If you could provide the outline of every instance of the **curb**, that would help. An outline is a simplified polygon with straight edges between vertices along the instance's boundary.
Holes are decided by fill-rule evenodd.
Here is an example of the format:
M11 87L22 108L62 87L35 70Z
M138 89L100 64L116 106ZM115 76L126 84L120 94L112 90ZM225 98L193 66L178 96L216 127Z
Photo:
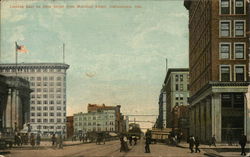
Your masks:
M217 154L211 153L204 153L204 155L211 157L224 157L222 156Z

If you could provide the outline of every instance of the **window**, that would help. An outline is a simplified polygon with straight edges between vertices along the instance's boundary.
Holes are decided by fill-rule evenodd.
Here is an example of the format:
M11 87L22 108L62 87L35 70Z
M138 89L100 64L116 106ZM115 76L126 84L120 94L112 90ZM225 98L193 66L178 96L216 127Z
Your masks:
M35 113L33 112L32 111L31 116L35 116Z
M43 82L43 86L48 86L48 82Z
M37 82L37 86L41 86L41 82Z
M61 106L57 106L57 110L61 110Z
M57 112L57 116L61 116L61 113L59 112Z
M37 92L41 92L41 88L37 88Z
M50 119L50 122L53 123L54 121L54 119Z
M235 0L235 14L244 14L244 8L245 8L244 4L244 0Z
M180 84L180 91L183 91L183 84Z
M222 93L221 95L221 99L222 107L232 107L231 98L232 100L231 94L227 93Z
M177 83L176 85L176 91L180 90L179 89L179 87Z
M50 79L48 80L53 81L54 79L54 77L52 76L48 78Z
M243 108L244 106L244 95L241 93L237 93L235 94L234 95L234 100L233 107L236 108Z
M46 107L45 105L43 108L44 111L47 111L48 109L47 105Z
M229 59L230 57L230 43L221 43L220 46L220 58L223 59Z
M229 81L230 81L230 67L228 66L221 66L220 69L221 67L220 71L221 77L221 81L226 81L224 82Z
M38 99L37 104L41 104L41 101L39 100Z
M56 103L57 104L61 104L61 100L57 100Z
M36 119L31 119L31 123L32 121L34 124L35 120Z
M61 121L61 119L57 119L57 123L60 123Z
M41 81L41 77L37 77L37 81Z
M180 80L182 83L183 79L183 75L180 75Z
M43 92L48 92L48 90L49 89L45 88L44 87Z
M48 98L48 96L49 95L45 94L44 93L43 98Z
M45 112L44 111L43 116L48 116L48 114L49 113Z
M244 43L236 43L235 46L235 59L244 59L244 51L245 47Z
M245 79L244 70L245 72L244 68L245 70L244 66L236 66L235 69L235 81L243 82Z
M178 81L179 79L178 75L175 75L175 81Z
M54 110L54 106L52 106L48 108L51 110Z
M183 94L180 94L180 100L183 100Z
M58 76L57 79L57 81L61 81L61 77Z
M52 112L50 112L50 116L54 116L54 113Z
M44 76L46 77L43 77L43 80L46 81L48 80L48 77Z
M50 92L54 92L54 88L50 88L49 91Z
M50 82L49 84L50 86L54 86L54 82Z
M39 111L41 111L41 106L38 106L37 109Z
M37 116L41 116L41 113L39 112L38 111Z
M43 123L47 123L48 121L48 119L43 119Z
M235 30L235 36L238 37L245 36L244 31L245 33L245 28L244 30L245 25L245 21L235 21L234 25L235 24L234 28Z
M230 35L230 21L221 21L220 24L220 36L223 37L229 37Z
M220 7L221 11L220 9L221 14L230 14L230 0L221 0Z
M54 104L54 101L52 100L50 100L50 104Z
M31 107L31 110L34 111L35 109L35 107Z
M178 104L180 103L176 102L176 106L180 105Z

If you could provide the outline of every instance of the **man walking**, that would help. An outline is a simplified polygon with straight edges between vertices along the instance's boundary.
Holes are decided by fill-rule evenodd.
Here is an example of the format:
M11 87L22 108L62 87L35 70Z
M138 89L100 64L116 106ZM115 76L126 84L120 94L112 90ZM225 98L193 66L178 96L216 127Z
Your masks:
M189 142L189 148L192 154L194 152L193 148L195 143L195 140L193 136L191 135L188 142Z
M200 143L198 137L196 137L195 140L195 153L199 152L200 154L200 150L199 147Z
M211 145L214 145L216 148L216 139L214 134L211 140Z
M245 148L247 142L247 138L242 132L242 134L239 140L239 143L241 147L241 155L246 155Z
M147 135L146 140L145 145L146 143L145 148L145 153L150 153L150 148L149 144L152 143L150 141L150 137L148 136Z

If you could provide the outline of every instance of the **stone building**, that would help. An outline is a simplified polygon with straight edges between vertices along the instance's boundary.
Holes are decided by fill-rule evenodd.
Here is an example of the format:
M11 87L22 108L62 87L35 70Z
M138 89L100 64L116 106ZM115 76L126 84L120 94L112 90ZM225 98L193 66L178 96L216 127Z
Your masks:
M66 71L69 67L69 65L60 63L22 63L17 65L17 76L21 77L30 82L30 86L33 91L31 94L30 107L30 124L32 132L40 132L45 134L50 133L66 133ZM15 76L16 64L0 64L0 73L7 76Z
M120 105L114 106L108 106L104 104L100 105L94 104L88 104L87 110L89 111L87 112L95 112L103 110L114 110L115 112L115 131L120 132L122 132L122 126L123 118L120 110L121 106Z
M94 111L86 113L80 113L74 114L74 134L84 133L91 132L98 132L102 131L113 132L117 131L114 129L116 128L115 123L116 125L115 111L111 109L112 110L99 110L95 112Z
M24 124L28 124L30 119L30 96L31 90L29 84L29 82L19 77L8 77L1 75L0 76L0 131L4 128L11 128L16 131L19 131L23 129Z
M172 111L175 106L187 106L188 104L189 90L189 69L187 68L169 68L164 83L164 90L166 94L166 115L162 115L165 116L166 116L166 128L173 128L173 123Z
M204 142L209 141L214 134L218 142L226 141L229 136L232 136L235 141L243 130L248 136L250 140L250 126L248 122L250 121L250 116L244 113L249 113L250 108L245 99L245 95L249 82L248 78L249 50L247 49L249 46L246 32L249 28L249 22L246 17L249 12L247 8L246 0L199 0L195 1L189 0L184 0L184 6L189 10L189 58L190 80L190 97L189 101L190 105L190 134L197 136Z

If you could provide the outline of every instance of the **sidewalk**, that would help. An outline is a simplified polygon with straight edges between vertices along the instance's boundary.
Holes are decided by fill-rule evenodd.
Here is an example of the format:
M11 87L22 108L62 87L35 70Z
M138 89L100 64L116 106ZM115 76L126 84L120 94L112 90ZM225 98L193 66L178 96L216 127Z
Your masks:
M205 155L212 157L240 157L241 155L241 149L239 145L234 145L230 146L226 144L217 144L215 148L215 146L203 145L201 144L199 148L203 150ZM179 144L178 143L178 147L185 148L189 148L189 144L184 142L183 142ZM246 146L246 150L247 156L249 156L250 157L250 145L249 142Z
M33 148L30 144L26 145L18 146L13 146L12 150L13 149L42 149L49 148L53 148L52 146L52 142L50 141L41 141L40 145L39 146L35 145ZM64 148L66 146L71 146L76 145L85 144L85 143L78 141L64 141L63 144Z

